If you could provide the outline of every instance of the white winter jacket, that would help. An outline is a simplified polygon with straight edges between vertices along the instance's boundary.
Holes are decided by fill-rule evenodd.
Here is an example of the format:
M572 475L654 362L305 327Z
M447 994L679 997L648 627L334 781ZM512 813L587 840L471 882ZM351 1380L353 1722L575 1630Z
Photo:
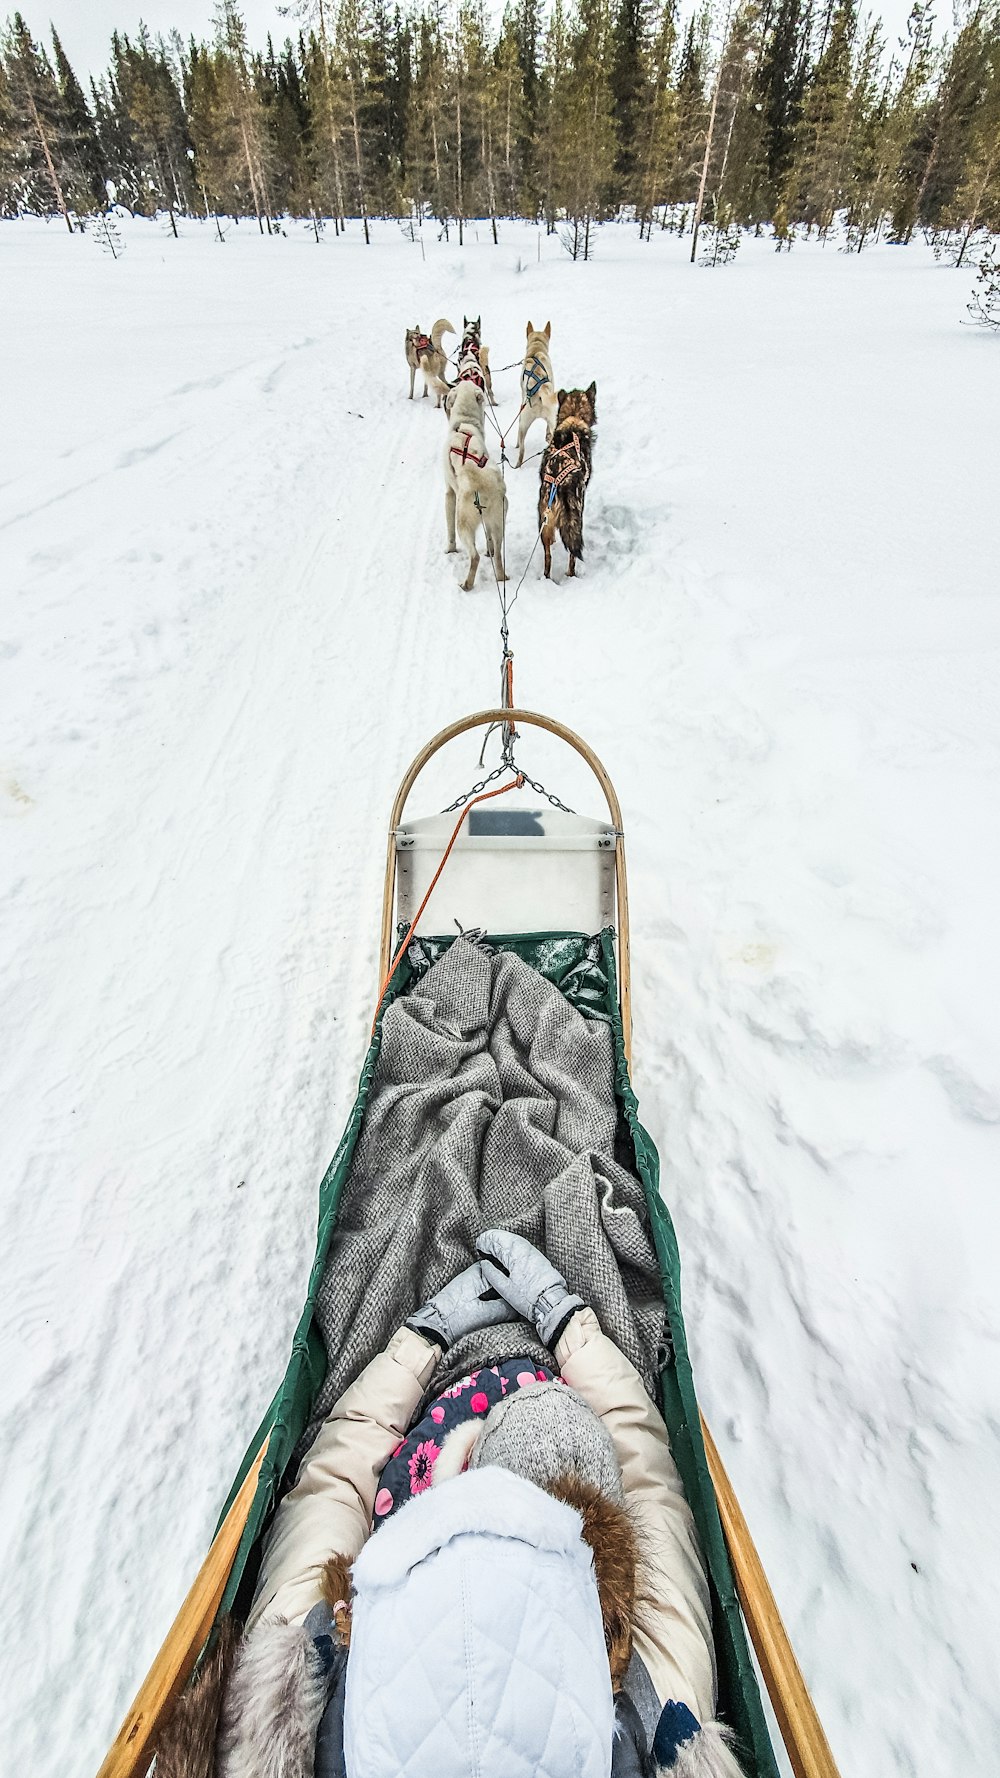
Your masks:
M593 1311L585 1308L573 1315L555 1349L562 1375L608 1426L622 1471L626 1499L638 1531L642 1569L639 1587L645 1603L634 1631L634 1642L661 1702L672 1699L685 1703L702 1723L715 1715L716 1681L707 1581L693 1520L670 1449L665 1426L634 1367L602 1332ZM281 1502L264 1556L248 1630L264 1619L300 1624L320 1598L323 1565L336 1553L353 1562L369 1537L380 1474L413 1420L439 1358L438 1349L411 1330L402 1328L336 1403L305 1458L295 1486Z
M580 1514L517 1474L486 1466L422 1491L388 1519L357 1558L343 1733L345 1769L354 1778L471 1778L471 1774L530 1774L535 1778L609 1778L615 1718L610 1673L591 1549L580 1537Z

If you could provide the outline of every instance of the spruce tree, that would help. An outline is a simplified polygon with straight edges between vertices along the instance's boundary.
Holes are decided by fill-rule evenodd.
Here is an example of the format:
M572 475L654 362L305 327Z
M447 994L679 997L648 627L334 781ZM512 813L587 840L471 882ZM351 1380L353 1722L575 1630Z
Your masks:
M593 230L612 198L617 145L610 68L611 18L609 0L580 0L570 40L567 77L563 85L559 138L558 182L563 206L572 225L570 250L574 259L591 257Z
M896 240L908 242L918 222L935 228L942 222L962 182L964 163L972 148L977 113L989 89L990 21L984 0L973 0L952 45L944 48L939 57L941 68L938 84L909 147L903 194L893 217Z
M670 170L667 191L668 200L672 205L692 203L696 200L704 154L710 106L704 83L710 21L707 8L689 19L679 65L676 84L677 127L675 135L673 163Z
M244 172L249 186L252 207L261 233L271 233L271 207L265 162L262 105L252 77L245 20L235 0L216 0L215 23L217 51L216 66L216 87L220 112L228 127L228 158L237 177Z
M611 28L611 61L610 80L616 136L615 175L617 196L623 202L632 193L640 153L639 142L640 119L644 112L648 74L648 0L619 0Z
M796 130L799 120L806 77L808 28L808 16L802 0L778 0L759 73L756 100L761 106L765 131L766 175L769 205L772 215L780 208L787 208L787 185L794 154Z
M366 107L369 95L365 85L370 18L365 0L341 0L337 15L336 44L338 59L345 86L350 159L353 165L356 197L366 244L370 244L367 148L365 137Z
M79 82L65 53L54 26L51 31L55 72L61 96L68 151L79 166L76 190L78 207L85 207L89 197L91 207L103 208L106 201L107 164L101 146L95 121Z
M983 226L992 233L1000 233L1000 29L995 28L987 41L982 99L972 120L962 179L950 206L951 221L962 231L956 265L961 267L972 237Z
M844 199L847 184L852 118L852 55L857 24L856 0L838 0L827 17L823 35L825 40L802 100L801 112L794 131L793 157L788 172L788 207L792 221L805 223L808 232L814 225L824 237Z
M664 0L658 15L651 22L647 72L637 124L638 144L635 178L635 197L641 237L650 238L652 221L657 205L665 199L667 172L675 157L678 121L676 95L670 78L677 39L676 0Z
M67 199L71 173L72 138L55 74L43 49L36 44L21 13L15 12L2 37L2 50L5 69L0 137L16 207L45 214L55 208L62 216L70 233L74 232Z
M521 190L520 202L525 213L533 219L537 217L541 200L538 158L538 142L542 129L542 110L545 100L543 64L544 41L542 0L513 0L508 10L521 73L522 121L518 142Z
M742 195L740 180L730 181L730 168L748 164L740 160L741 150L746 154L745 127L737 136L737 125L747 117L746 99L760 55L760 19L755 0L747 0L730 16L724 36L710 112L699 188L692 229L691 262L696 258L698 232L702 214L706 214L713 234L707 259L713 264L732 259L739 245L739 225L744 219L738 204Z

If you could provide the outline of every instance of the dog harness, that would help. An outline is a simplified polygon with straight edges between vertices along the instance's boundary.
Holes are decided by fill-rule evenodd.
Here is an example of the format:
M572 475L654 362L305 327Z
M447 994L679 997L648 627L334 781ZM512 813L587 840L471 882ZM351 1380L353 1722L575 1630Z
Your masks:
M530 403L535 398L539 391L550 379L537 355L534 355L530 371L526 365L524 369L526 402Z
M425 352L433 349L433 342L429 336L421 332L418 334L414 344L416 353L418 356Z
M477 357L473 352L461 361L457 382L471 382L485 392L485 381Z
M586 466L582 457L578 431L572 430L567 444L547 449L542 468L542 482L549 487L548 506L553 504L558 488L582 470L586 476Z
M481 458L471 448L473 433L469 429L463 436L463 442L461 446L455 445L451 446L451 454L458 456L463 465L469 462L475 463L478 467L485 467L489 460L487 452Z

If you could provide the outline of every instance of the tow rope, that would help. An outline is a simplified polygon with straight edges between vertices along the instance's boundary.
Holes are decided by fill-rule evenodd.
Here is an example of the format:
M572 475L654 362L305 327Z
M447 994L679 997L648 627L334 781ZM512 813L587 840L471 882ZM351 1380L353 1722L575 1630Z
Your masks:
M519 772L510 781L490 790L485 790L469 799L461 810L449 840L422 900L410 924L393 957L378 995L376 1011L371 1030L371 1037L375 1033L379 1010L396 969L412 938L417 925L441 876L468 813L476 805L512 790L522 788L525 782L525 776Z

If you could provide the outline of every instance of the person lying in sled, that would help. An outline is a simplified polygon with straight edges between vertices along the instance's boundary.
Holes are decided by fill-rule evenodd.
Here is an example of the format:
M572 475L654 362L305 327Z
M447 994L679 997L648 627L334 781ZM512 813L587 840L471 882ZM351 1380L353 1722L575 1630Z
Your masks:
M265 1549L257 1592L224 1699L217 1750L217 1778L506 1778L651 1778L740 1778L725 1730L714 1719L716 1683L707 1581L697 1536L662 1421L637 1372L542 1253L520 1236L493 1229L478 1241L479 1259L412 1315L331 1409L278 1512ZM559 1376L522 1359L475 1372L417 1414L441 1354L461 1335L512 1317L530 1320L559 1367Z

